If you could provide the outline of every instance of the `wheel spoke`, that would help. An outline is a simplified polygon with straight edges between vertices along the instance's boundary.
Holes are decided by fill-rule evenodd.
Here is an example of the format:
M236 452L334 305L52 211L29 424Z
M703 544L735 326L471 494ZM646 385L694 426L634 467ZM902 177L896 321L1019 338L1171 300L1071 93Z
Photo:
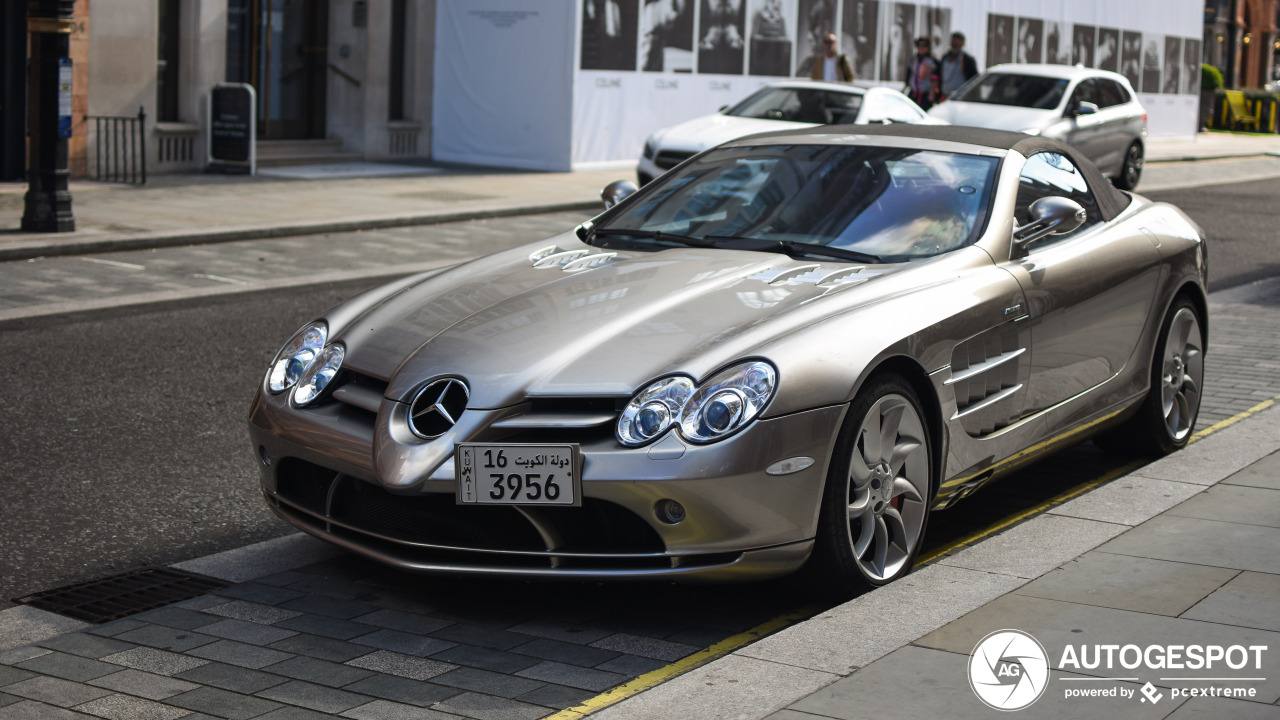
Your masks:
M862 493L848 504L848 516L851 522L866 513L870 504L870 493Z
M886 509L883 517L887 527L894 539L892 544L896 547L904 554L909 553L913 542L909 539L904 520L900 512L895 508L890 507Z
M891 498L903 497L907 500L915 502L923 502L923 499L918 489L909 480L899 477L894 480L891 494Z
M851 458L850 465L850 470L851 486L856 489L860 489L865 487L870 479L871 474L871 470L868 464L859 452L854 452Z
M1195 379L1189 374L1184 374L1181 386L1183 393L1189 392L1199 394L1199 388Z
M1171 329L1169 345L1173 352L1173 355L1180 355L1184 353L1188 345L1189 336L1193 325L1193 317L1189 315L1184 315L1180 313L1175 320L1175 327Z
M875 546L874 551L873 566L876 570L879 576L884 577L887 563L887 558L889 547L889 535L887 526L884 517L877 517L874 524L874 538Z
M875 523L871 517L863 516L861 523L861 531L858 537L854 542L854 553L856 557L861 558L867 553L868 548L872 541L873 537Z
M903 414L907 407L905 403L890 405L886 404L881 414L881 427L880 448L882 453L878 459L883 461L888 460L895 449L895 444L902 421ZM885 449L889 449L889 455L885 454Z
M861 433L862 457L867 466L878 464L881 460L881 439L882 431L880 413L873 411L869 413L862 426Z
M900 438L900 442L895 445L888 464L890 472L893 476L897 476L910 454L919 448L921 444L918 440L904 436Z

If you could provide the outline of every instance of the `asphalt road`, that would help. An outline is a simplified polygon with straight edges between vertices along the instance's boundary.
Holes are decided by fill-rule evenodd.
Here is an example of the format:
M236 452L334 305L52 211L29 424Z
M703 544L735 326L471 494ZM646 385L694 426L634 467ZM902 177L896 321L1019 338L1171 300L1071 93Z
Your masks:
M278 345L318 311L380 281L365 280L40 317L0 323L0 342L9 372L0 393L0 479L6 498L0 505L0 608L11 598L147 565L167 564L285 534L290 530L267 511L256 489L256 476L243 422L253 388ZM1232 185L1151 193L1152 198L1178 203L1203 225L1212 239L1211 268L1213 290L1280 273L1280 247L1276 247L1270 200L1280 192L1280 179ZM935 545L968 532L1004 510L1034 504L1038 494L1016 491L1003 499L991 496L983 512L936 522L929 541ZM1119 462L1085 446L1055 465L1062 482L1098 473ZM502 234L506 222L532 232L529 219L514 218L489 225L490 232ZM16 275L32 269L9 267Z

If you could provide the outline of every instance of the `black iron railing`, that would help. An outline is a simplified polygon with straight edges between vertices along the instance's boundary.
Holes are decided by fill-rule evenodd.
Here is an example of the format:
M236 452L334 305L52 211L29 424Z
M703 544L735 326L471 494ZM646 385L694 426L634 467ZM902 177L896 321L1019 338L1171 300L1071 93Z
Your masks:
M140 107L137 117L86 116L86 121L93 121L95 134L94 165L94 179L98 181L135 184L146 184L146 166L145 109Z

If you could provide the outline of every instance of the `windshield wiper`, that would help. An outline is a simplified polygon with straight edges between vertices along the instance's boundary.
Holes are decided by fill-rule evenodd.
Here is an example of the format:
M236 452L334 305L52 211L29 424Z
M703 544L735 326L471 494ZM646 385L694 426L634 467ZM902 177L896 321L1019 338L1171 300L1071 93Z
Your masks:
M587 241L599 236L611 236L654 240L660 242L666 242L696 247L713 247L714 243L707 240L668 232L636 229L600 227L597 226L590 231Z
M710 235L705 238L715 246L728 249L741 249L771 252L781 252L791 255L813 255L869 263L882 263L881 258L875 255L824 245L798 242L789 240Z

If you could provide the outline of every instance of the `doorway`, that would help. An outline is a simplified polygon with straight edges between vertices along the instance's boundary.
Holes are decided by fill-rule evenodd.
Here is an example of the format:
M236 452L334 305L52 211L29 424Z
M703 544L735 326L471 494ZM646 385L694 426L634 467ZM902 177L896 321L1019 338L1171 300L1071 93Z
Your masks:
M249 82L257 92L258 112L258 138L263 139L318 139L326 136L326 97L328 54L328 0L228 0L227 76L230 82Z

